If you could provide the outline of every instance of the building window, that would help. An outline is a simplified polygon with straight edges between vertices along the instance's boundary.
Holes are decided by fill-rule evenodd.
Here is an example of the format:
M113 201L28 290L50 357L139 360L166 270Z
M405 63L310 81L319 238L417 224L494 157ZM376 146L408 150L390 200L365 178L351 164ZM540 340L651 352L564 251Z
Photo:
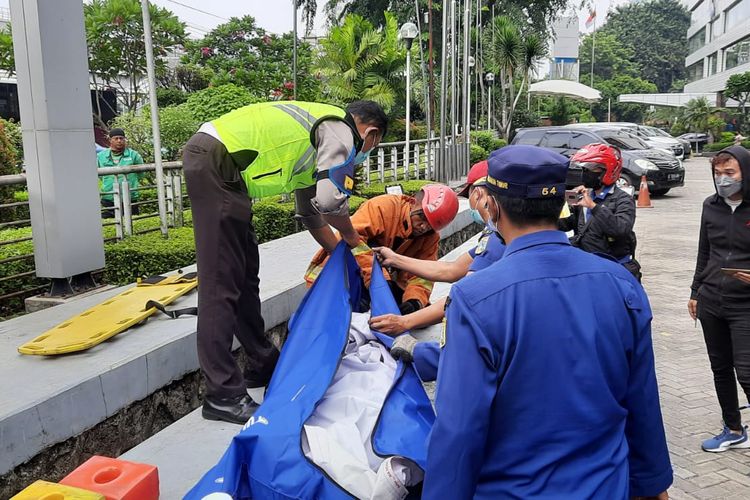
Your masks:
M750 17L750 0L742 0L726 10L725 19L725 32L729 32L733 28L743 22L747 22Z
M709 76L717 73L718 71L718 52L713 54L708 58L708 74Z
M688 54L692 53L699 49L705 45L705 40L706 28L704 27L688 39Z
M714 40L720 37L724 32L724 19L718 18L711 23L711 38Z
M700 61L691 65L686 68L687 78L688 82L693 82L699 80L703 78L704 61L702 58Z
M695 9L691 11L691 25L694 25L704 23L709 20L710 12L710 8L711 0L704 0L698 4Z
M730 69L741 65L750 63L750 35L725 49L724 57L725 63L725 69Z

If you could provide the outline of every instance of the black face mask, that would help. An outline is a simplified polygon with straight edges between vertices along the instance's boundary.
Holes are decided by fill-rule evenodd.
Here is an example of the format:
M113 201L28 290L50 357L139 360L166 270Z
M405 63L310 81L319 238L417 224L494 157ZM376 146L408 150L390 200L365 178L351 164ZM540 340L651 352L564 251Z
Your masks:
M582 173L582 181L584 186L588 188L596 190L600 189L603 185L602 180L603 173L597 173L587 169L584 169Z

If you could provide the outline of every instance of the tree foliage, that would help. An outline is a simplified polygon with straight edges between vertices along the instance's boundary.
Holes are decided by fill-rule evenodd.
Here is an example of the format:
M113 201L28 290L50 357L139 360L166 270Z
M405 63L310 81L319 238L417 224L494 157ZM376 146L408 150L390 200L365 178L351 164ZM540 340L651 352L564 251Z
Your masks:
M8 72L8 74L12 76L15 72L15 65L13 47L11 25L9 22L0 31L0 70Z
M89 54L89 68L96 77L108 85L119 89L124 102L128 110L135 110L145 94L139 85L146 73L146 62L141 3L137 0L93 0L84 5L84 16ZM185 40L185 25L172 12L150 3L151 26L156 69L164 70L166 54Z
M396 19L391 13L385 12L386 22L382 28L376 29L371 22L358 15L348 15L342 26L332 28L327 38L321 41L322 50L315 67L324 79L324 96L330 101L339 105L345 105L356 99L366 99L375 101L389 112L403 91L403 83L402 74L405 68L406 56L406 48L398 41L398 27Z
M686 39L686 33L690 24L690 14L679 0L651 0L639 2L632 2L618 6L608 15L606 24L597 32L597 46L602 35L612 35L623 45L633 50L633 61L641 70L640 78L655 83L660 92L668 92L675 81L685 78L685 59L688 54Z
M618 97L623 94L640 93L654 93L658 91L656 85L643 79L630 76L617 76L610 80L599 80L595 78L595 82L594 87L600 91L602 95L601 101L592 106L592 112L598 121L607 121L608 106L611 100L612 121L623 121L639 123L643 121L643 117L645 112L645 106L641 104L631 103L622 103L618 102Z
M183 63L208 69L211 73L210 79L211 85L221 85L230 83L247 88L252 95L261 100L291 98L294 89L292 68L293 52L293 36L289 33L280 36L268 33L256 24L255 20L251 15L240 18L232 18L227 22L218 26L200 40L191 42L186 45L187 54L183 59ZM320 83L311 72L312 52L308 43L298 43L298 70L297 74L298 100L317 100L320 88Z
M517 24L510 17L500 16L493 19L493 24L485 33L485 69L494 73L496 78L495 86L499 88L499 92L495 93L499 106L500 115L491 117L494 125L497 125L503 138L509 138L511 131L513 114L525 87L530 81L537 62L547 55L547 46L539 36L532 32L523 33Z
M181 149L200 125L200 121L196 119L188 105L182 104L177 106L169 106L159 109L160 129L162 148L162 154L165 161L179 160ZM153 138L149 108L147 106L138 112L128 111L115 118L112 124L115 127L123 128L127 134L129 146L141 154L145 162L152 162L154 158Z
M641 72L638 63L634 62L635 54L631 47L620 42L613 34L605 33L597 33L595 41L594 67L593 72L595 76L603 80L608 80L618 76L638 77ZM584 36L579 47L580 80L588 84L591 67L592 44L594 40L591 34Z
M729 77L724 93L725 97L738 101L739 105L739 111L738 115L740 128L743 132L747 132L750 119L748 116L748 104L750 101L750 71L743 73L735 74Z
M712 106L705 97L691 99L686 105L684 114L682 118L689 130L693 132L710 133L713 139L718 138L724 125L724 121L718 116L724 109Z
M189 95L186 104L195 118L201 123L215 119L235 109L254 103L259 102L259 99L253 96L246 88L231 84L220 85L222 86L211 87Z

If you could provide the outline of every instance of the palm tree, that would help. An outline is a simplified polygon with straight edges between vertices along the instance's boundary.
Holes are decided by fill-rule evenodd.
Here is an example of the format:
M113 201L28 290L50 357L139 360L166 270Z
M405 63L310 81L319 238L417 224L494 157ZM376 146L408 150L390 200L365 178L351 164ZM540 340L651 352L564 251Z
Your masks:
M499 124L495 116L491 117L499 127L502 136L506 138L510 135L513 113L525 87L532 79L536 63L548 54L545 43L535 34L531 33L523 34L516 23L509 16L501 16L494 18L489 29L485 33L485 45L490 48L487 52L487 68L498 76L500 87L500 117Z
M685 107L684 120L692 132L708 132L713 139L720 134L718 123L718 115L724 109L711 106L709 101L704 97L689 100Z
M398 43L398 28L396 19L391 13L385 12L386 22L382 29L376 30L370 22L357 15L348 15L341 26L332 28L327 38L321 41L322 50L315 64L315 68L324 80L324 94L331 101L340 105L345 105L355 99L366 99L378 102L388 113L395 103L403 85L401 77L405 68L406 57L405 48Z

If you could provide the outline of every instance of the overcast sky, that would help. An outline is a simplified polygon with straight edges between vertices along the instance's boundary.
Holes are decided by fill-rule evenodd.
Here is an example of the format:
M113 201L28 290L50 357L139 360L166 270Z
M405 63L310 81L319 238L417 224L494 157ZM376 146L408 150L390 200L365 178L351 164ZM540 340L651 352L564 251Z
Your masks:
M291 31L293 22L292 5L292 0L150 0L154 3L172 10L179 18L187 23L190 33L198 37L233 16L253 15L260 26L273 33L282 33ZM608 8L627 3L632 0L595 0L597 15L597 27L603 23ZM324 35L325 22L323 11L326 0L318 0L319 12L316 21L315 34ZM588 32L584 25L585 21L588 16L588 11L584 9L578 12L581 31ZM0 6L8 8L9 0L0 0ZM579 4L579 0L572 0L572 4ZM305 29L300 22L300 30Z

